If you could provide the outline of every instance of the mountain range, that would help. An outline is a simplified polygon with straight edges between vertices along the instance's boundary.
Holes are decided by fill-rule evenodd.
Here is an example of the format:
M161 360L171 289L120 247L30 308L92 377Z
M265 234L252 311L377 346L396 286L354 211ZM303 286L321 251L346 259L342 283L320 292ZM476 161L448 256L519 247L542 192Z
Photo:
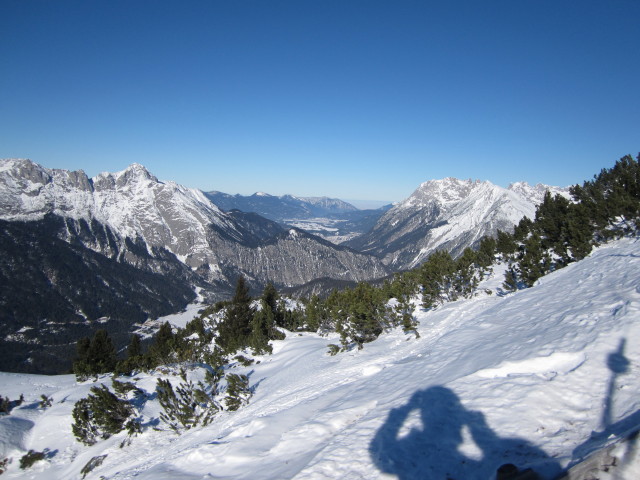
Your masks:
M290 292L325 293L335 286L379 279L396 271L416 266L436 249L448 249L455 255L498 229L509 230L525 215L532 217L546 190L567 195L565 190L517 183L505 189L486 182L451 179L425 181L405 202L374 211L360 210L345 202L327 198L277 197L262 193L246 197L189 189L172 181L160 181L143 166L136 163L118 173L102 173L90 179L84 172L49 169L26 159L0 160L0 359L7 369L51 373L68 364L76 340L100 327L108 330L118 345L125 344L134 325L182 310L196 299L207 302L228 298L239 275L244 275L256 295L268 282Z
M325 217L330 215L358 211L356 207L344 201L327 197L298 197L290 195L274 196L261 191L249 196L245 196L238 194L233 195L217 191L212 191L204 193L215 205L226 211L237 209L242 211L253 212L275 221L283 221L287 219L307 219L317 217Z
M342 243L368 232L392 205L388 205L377 209L368 209L360 210L348 203L341 200L327 197L298 197L290 195L275 196L260 192L247 196L237 194L233 195L216 191L205 192L205 196L221 209L226 211L237 210L256 213L264 217L284 225L297 227L337 244Z
M196 298L196 291L208 302L229 297L239 274L246 277L256 293L269 281L280 287L299 285L320 278L353 281L369 280L387 275L389 271L378 258L336 245L296 228L287 228L257 215L237 211L226 213L214 205L199 191L159 180L138 163L118 173L104 173L90 179L85 173L45 168L28 160L0 160L0 287L0 359L7 369L51 372L74 355L67 345L99 325L111 332L117 344L125 342L133 323L179 311ZM41 343L46 335L49 348L42 348Z

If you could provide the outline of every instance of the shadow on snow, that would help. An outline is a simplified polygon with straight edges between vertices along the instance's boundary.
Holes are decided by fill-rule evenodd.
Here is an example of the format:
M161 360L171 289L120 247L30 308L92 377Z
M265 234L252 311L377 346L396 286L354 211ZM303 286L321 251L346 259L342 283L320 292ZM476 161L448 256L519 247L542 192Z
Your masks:
M369 452L376 466L383 472L397 475L400 480L481 480L494 479L499 468L507 464L515 465L521 471L529 467L544 478L553 478L561 472L561 466L542 450L521 438L501 438L488 426L482 413L466 409L452 390L441 386L436 386L415 393L406 405L391 410L386 421L370 443Z

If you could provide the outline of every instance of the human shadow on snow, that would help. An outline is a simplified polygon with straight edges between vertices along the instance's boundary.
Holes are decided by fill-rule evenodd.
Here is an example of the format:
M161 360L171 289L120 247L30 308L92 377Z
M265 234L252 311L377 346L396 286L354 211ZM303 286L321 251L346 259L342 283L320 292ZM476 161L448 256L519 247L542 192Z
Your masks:
M381 472L397 475L400 480L481 480L495 479L497 470L506 463L514 465L521 471L530 467L544 479L556 477L561 471L560 465L542 450L522 438L502 438L487 425L484 415L480 412L466 409L452 390L441 386L435 386L415 393L406 405L391 410L385 423L378 431L370 443L369 450L372 459Z

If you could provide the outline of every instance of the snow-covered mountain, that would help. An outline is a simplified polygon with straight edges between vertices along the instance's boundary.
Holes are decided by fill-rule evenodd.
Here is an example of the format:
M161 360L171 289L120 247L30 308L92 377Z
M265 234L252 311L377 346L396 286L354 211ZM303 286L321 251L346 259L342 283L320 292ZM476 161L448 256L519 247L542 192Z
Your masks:
M298 479L420 479L494 480L499 466L512 463L520 469L533 468L542 480L548 480L604 449L604 463L593 462L593 476L572 474L569 479L632 480L640 478L640 461L636 435L626 443L617 443L640 429L640 289L640 243L637 238L626 238L597 248L589 257L542 278L534 287L511 294L499 294L503 276L500 266L479 287L482 294L425 311L416 306L420 339L397 328L361 349L328 356L326 344L337 341L337 335L326 338L313 333L289 334L285 340L273 342L273 355L257 357L251 367L231 366L233 372L248 374L254 391L250 403L236 412L220 411L208 426L189 429L178 436L158 419L161 410L154 392L157 377L179 382L178 374L169 369L136 375L135 382L147 395L135 404L144 430L121 449L125 431L89 447L76 441L71 430L73 404L88 394L93 382L76 383L72 375L58 377L0 373L1 394L13 400L24 394L25 402L0 419L0 460L11 459L2 478L58 479L83 477L83 467L93 465L86 478L186 480L208 478L247 480ZM27 470L20 470L19 459L29 451L44 452L43 458ZM42 393L52 397L52 407L38 408ZM96 384L112 385L109 376L102 376Z
M83 171L73 172L56 169L47 169L28 160L2 160L0 164L0 218L9 221L21 220L26 221L42 220L48 213L76 220L95 220L108 227L121 238L139 238L149 247L166 248L192 267L197 267L206 262L208 253L207 234L211 225L230 238L240 240L242 235L226 215L204 197L200 191L183 187L173 182L161 182L141 165L134 164L119 173L103 173L90 180Z
M506 189L486 181L459 180L453 177L440 180L431 180L423 183L405 200L387 211L370 231L346 244L361 251L375 254L395 270L411 268L420 264L433 252L439 249L446 249L455 256L468 246L472 246L485 235L494 235L497 230L511 231L523 216L534 217L536 205L542 202L546 191L568 195L567 189L541 185L531 186L524 182L514 183Z
M232 267L261 282L270 281L285 285L299 284L314 279L317 275L356 280L383 276L386 272L375 259L344 249L340 249L301 232L282 229L272 225L268 232L252 227L252 222L265 225L264 219L244 217L241 223L237 216L226 214L207 199L201 191L184 187L173 182L161 182L138 163L118 173L103 173L90 180L82 171L74 172L44 168L28 160L1 160L0 165L0 218L9 221L29 221L42 220L48 213L72 219L96 220L122 238L140 239L148 248L164 248L193 269L208 269L207 281L227 281L224 271ZM313 263L296 270L306 258ZM283 268L268 267L267 263L282 264ZM325 256L328 262L320 261Z
M238 275L243 274L255 289L260 289L269 281L280 287L301 285L317 278L357 281L385 276L389 272L377 257L340 247L297 229L284 227L258 216L239 212L225 213L209 201L202 192L170 182L159 181L141 165L135 164L120 172L101 174L89 179L85 173L45 168L28 160L0 160L0 285L4 286L0 295L0 342L13 341L12 352L23 351L23 360L38 349L25 347L35 339L15 332L28 325L33 336L49 321L57 325L51 329L63 330L59 341L68 343L70 320L81 324L105 317L115 320L144 321L143 317L176 312L195 297L194 287L209 300L227 298ZM49 298L51 313L39 304L38 299ZM83 285L74 285L74 278L85 278ZM130 304L126 312L121 311L121 304ZM126 328L119 324L118 329L126 335ZM41 365L54 362L37 361ZM192 293L185 296L184 288Z

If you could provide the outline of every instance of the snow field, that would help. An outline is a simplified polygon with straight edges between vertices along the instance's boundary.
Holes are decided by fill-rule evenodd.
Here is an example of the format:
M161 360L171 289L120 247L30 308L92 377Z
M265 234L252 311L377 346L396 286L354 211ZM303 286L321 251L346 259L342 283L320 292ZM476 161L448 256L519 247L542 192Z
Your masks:
M148 401L141 411L147 430L127 447L120 449L121 435L87 448L73 439L70 428L73 403L88 393L91 383L77 385L72 376L48 377L0 373L0 393L13 399L24 393L27 401L9 416L0 418L0 454L14 457L5 478L80 478L79 471L94 456L108 454L106 461L86 478L131 479L299 479L452 478L460 480L492 479L498 466L510 462L522 467L531 466L548 479L640 425L640 395L640 351L640 240L628 238L597 248L589 258L542 278L535 287L504 296L497 295L502 278L500 269L480 286L495 292L448 304L431 311L418 311L420 339L396 329L361 349L328 356L327 346L338 338L290 332L286 340L274 342L274 354L255 358L261 363L233 370L248 375L255 391L250 403L237 412L221 412L208 427L194 429L179 436L169 431L157 431L158 402ZM54 454L25 472L17 467L18 460L29 448L40 451L47 447ZM606 478L637 479L637 462L628 462ZM33 407L42 392L54 397L54 405L45 411ZM137 385L152 393L155 387L155 376L142 374ZM634 459L634 443L616 447L622 457Z

